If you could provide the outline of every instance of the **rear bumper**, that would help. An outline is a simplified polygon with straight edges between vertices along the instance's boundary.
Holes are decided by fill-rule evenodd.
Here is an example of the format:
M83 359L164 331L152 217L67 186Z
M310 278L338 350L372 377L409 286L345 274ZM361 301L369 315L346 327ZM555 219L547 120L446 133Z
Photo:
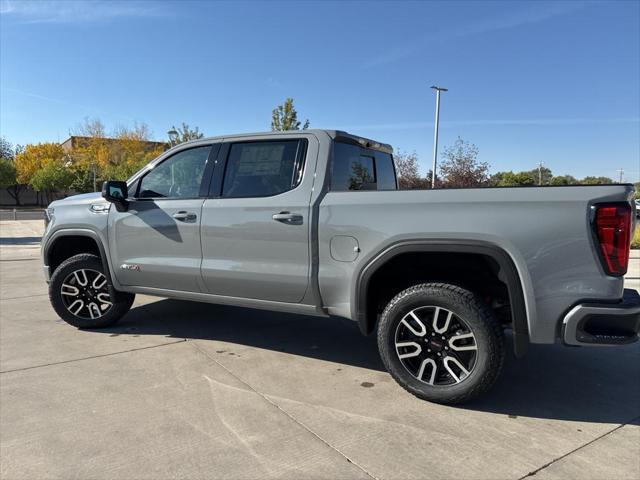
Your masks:
M585 303L575 306L564 318L562 328L562 339L565 344L577 346L609 346L631 344L639 339L640 323L640 294L635 290L625 288L622 302L614 304Z

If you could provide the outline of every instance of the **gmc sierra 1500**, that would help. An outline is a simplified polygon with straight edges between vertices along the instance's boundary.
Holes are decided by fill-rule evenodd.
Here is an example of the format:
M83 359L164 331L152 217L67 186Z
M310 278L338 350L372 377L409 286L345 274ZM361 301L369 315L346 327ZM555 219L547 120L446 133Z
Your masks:
M382 361L397 382L418 397L442 403L462 403L487 390L497 378L504 359L504 330L511 329L515 355L524 355L527 343L562 343L575 346L616 345L637 341L640 327L640 298L637 292L623 288L634 221L633 187L627 184L571 187L454 189L398 191L391 147L339 131L306 130L225 136L184 143L169 150L126 181L105 181L102 194L78 195L52 203L47 210L47 227L42 242L42 257L52 305L60 317L78 328L98 328L113 324L130 309L135 293L323 316L342 316L356 321L364 335L376 332Z

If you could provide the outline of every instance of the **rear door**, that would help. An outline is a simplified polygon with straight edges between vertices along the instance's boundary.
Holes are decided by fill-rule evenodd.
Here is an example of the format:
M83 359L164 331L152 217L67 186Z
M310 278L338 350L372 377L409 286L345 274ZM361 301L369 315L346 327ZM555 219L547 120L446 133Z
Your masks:
M136 182L128 210L122 213L111 207L109 215L109 234L112 260L118 281L124 285L148 287L182 291L201 292L200 269L202 254L200 242L201 213L215 156L220 144L189 148L178 152L156 165Z
M284 136L279 140L253 140L228 142L221 151L221 168L216 170L212 184L211 197L204 202L202 213L202 278L207 291L212 294L292 303L299 302L304 296L309 280L309 239L310 233L309 206L318 147L318 142L313 135L295 137Z

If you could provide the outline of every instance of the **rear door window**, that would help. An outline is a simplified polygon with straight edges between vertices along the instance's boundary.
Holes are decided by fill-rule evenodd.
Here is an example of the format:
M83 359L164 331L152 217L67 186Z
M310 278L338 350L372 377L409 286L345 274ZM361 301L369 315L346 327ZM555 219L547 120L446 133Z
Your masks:
M390 154L360 147L360 146L335 141L332 162L331 190L336 191L363 190L393 190L397 188L392 158Z
M276 195L295 188L300 182L302 177L306 144L306 139L298 140L246 142L231 144L226 166L222 191L222 198L262 197Z

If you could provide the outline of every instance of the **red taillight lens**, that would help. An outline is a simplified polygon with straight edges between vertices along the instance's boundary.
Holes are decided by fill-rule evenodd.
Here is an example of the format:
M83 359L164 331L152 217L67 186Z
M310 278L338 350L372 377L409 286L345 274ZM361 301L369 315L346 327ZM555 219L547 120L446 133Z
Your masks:
M596 211L594 221L594 226L605 271L610 275L620 276L626 273L628 264L631 234L631 206L625 202L620 204L598 205L595 206Z

